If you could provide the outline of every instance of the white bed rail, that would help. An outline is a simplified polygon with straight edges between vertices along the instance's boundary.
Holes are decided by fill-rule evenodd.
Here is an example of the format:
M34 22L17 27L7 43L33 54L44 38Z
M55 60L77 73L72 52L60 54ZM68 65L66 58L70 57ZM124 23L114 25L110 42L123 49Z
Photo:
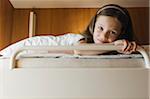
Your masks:
M56 51L65 50L100 50L107 51L120 50L122 49L122 45L115 46L114 44L103 44L99 45L93 44L79 44L81 45L66 46L42 46L30 47L32 46L24 47L19 49L14 52L10 59L10 69L12 69L16 67L16 62L17 64L16 57L20 52L30 50L39 51L43 50L41 51L54 51L58 50ZM145 68L146 68L150 69L150 62L148 54L146 52L142 47L138 46L137 49L137 51L141 53L144 59L145 64Z

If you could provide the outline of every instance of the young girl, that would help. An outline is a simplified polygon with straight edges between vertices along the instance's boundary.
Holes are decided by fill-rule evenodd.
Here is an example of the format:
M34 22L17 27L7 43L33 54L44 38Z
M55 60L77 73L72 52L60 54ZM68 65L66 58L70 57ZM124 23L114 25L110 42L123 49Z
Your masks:
M98 44L109 43L115 43L113 44L117 45L121 44L125 46L123 48L121 51L117 51L121 53L129 54L136 51L137 44L131 40L133 40L133 32L131 19L127 10L127 9L124 8L114 4L110 4L102 7L97 11L95 16L92 19L86 30L85 30L83 34L84 38L79 41L79 43L94 43ZM96 51L75 51L76 54L99 54L104 53L106 52Z

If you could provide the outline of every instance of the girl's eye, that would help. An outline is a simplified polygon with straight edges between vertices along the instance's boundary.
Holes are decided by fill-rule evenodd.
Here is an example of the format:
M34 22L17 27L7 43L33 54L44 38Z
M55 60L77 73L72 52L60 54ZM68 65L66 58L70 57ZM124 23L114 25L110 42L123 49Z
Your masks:
M117 32L113 31L109 32L114 35L117 35Z
M100 26L97 28L101 31L103 31L103 27Z

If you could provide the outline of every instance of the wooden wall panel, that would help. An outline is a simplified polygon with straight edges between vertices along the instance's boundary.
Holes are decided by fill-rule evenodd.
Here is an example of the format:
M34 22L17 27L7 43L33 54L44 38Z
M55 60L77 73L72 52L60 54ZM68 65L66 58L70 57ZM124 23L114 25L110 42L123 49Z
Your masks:
M12 37L10 38L12 38L11 42L13 43L17 41L28 37L28 24L29 14L29 10L16 10L18 11L15 10L13 14L13 24Z
M36 35L40 35L51 34L56 35L63 34L69 32L79 33L83 31L85 29L92 17L95 13L97 9L93 8L52 8L50 9L34 9L37 15L36 34ZM133 8L128 8L129 11L133 21L133 25L138 43L147 44L148 42L149 29L149 25L148 16L149 18L148 12L148 8L144 7L135 8L135 7ZM28 37L28 25L29 11L32 9L16 9L14 12L13 27L12 38L12 42L16 42L17 41L25 38Z
M149 43L150 45L149 38L149 8L130 8L129 11L132 19L133 25L134 30L135 34L136 37L135 37L137 41L138 42L142 44L148 44Z
M7 0L0 0L0 49L2 49L7 46L11 43L11 39L12 25L12 20L13 22L12 18L13 12L13 8L9 1Z
M36 10L37 16L37 34L54 34L56 35L68 32L73 32L77 33L82 32L82 31L89 22L89 20L93 15L95 12L95 10L93 9L75 9L71 8L73 9L54 9L40 10Z
M77 33L81 32L85 29L91 18L95 13L96 9L77 9L73 8L69 9L65 8L57 9L58 8L54 8L52 9L39 9L33 10L36 12L37 16L36 33L36 35L43 35L47 34L58 35L70 32ZM13 26L12 39L12 43L13 43L17 41L28 37L28 23L29 13L30 9L16 9L14 12Z

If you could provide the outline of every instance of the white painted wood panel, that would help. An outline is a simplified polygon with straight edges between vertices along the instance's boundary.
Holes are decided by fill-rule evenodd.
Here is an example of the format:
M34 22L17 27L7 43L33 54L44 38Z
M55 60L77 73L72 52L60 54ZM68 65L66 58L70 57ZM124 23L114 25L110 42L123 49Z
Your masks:
M15 8L98 8L103 5L112 3L118 4L125 7L148 7L149 5L149 0L10 0L10 1L14 7Z

